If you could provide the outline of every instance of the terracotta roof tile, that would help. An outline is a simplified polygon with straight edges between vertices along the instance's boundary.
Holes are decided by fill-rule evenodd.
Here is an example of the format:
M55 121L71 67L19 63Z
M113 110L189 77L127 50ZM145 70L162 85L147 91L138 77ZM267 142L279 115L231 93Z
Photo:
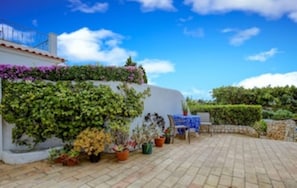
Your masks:
M61 62L65 62L65 59L61 58L57 56L53 55L46 51L42 51L38 49L30 48L20 45L6 41L2 40L0 40L0 46L4 47L21 51L25 52L42 56L49 58L55 59Z

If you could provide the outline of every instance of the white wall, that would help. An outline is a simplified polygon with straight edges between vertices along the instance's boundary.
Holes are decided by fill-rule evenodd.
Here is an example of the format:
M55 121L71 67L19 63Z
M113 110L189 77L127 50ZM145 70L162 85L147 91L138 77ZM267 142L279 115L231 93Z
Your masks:
M43 56L31 54L31 53L24 52L20 51L16 51L15 49L11 49L3 47L0 46L0 64L20 65L29 66L27 67L33 66L31 67L38 66L49 66L58 65L60 62L52 58L47 58Z

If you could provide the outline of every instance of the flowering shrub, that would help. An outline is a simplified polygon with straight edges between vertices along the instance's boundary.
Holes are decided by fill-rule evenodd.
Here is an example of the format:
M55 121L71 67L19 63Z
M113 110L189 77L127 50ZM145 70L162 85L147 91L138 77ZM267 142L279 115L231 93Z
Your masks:
M110 81L119 81L131 83L136 83L140 84L144 83L144 73L143 69L135 66L116 67L112 66L71 66L67 67L57 66L49 66L31 67L11 65L0 65L0 78L5 79L14 80L18 79L29 80L49 80L53 81L64 80L71 80L82 81L87 80Z

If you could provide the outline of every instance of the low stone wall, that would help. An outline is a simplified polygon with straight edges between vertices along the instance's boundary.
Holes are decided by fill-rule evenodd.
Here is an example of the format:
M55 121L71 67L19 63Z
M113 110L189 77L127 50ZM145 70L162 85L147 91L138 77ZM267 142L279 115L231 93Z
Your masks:
M213 133L234 133L247 135L253 137L259 137L258 133L255 130L255 129L249 126L233 125L213 125L209 127L205 125L201 125L200 128L200 132L203 133L208 133L208 128L210 129L209 132L213 131Z
M296 142L297 140L296 124L295 121L291 120L277 120L279 121L273 120L265 120L265 121L267 124L267 138L268 138L276 140L280 140Z
M297 142L297 129L296 122L292 120L281 120L277 121L273 120L264 120L267 124L267 129L266 138L276 140L280 140L293 142ZM253 137L259 137L259 135L254 128L249 126L227 125L213 125L209 127L205 125L201 125L200 128L200 132L203 133L208 133L208 129L210 129L209 132L213 131L213 133L234 133L247 135Z

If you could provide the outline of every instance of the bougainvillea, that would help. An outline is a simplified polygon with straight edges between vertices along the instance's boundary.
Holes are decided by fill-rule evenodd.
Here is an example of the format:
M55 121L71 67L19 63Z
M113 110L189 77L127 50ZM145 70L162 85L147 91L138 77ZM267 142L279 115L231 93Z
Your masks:
M110 81L118 81L141 84L144 83L144 74L143 69L133 66L118 67L112 66L71 66L67 67L59 66L49 66L31 67L11 65L0 65L0 78L4 79L13 80L19 79L26 80L49 80L53 81L70 80L83 81L87 80Z

